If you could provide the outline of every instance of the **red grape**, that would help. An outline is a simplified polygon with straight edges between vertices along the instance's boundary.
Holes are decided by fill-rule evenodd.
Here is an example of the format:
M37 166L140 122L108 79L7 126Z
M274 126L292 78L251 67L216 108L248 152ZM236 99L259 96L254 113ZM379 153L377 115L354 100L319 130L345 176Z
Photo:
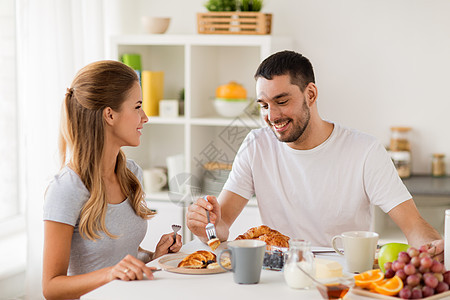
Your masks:
M396 271L403 269L405 267L405 263L397 260L395 260L392 264L392 268L395 272Z
M402 289L399 293L399 297L403 299L410 299L410 298L412 294L410 289L406 287Z
M419 285L421 279L420 278L420 277L415 274L409 276L407 276L406 281L406 282L409 286L414 287L418 285Z
M399 269L401 270L397 270L395 274L396 275L404 281L405 280L407 276L404 271L403 269Z
M407 252L406 252L403 251L398 254L398 258L397 260L406 263L404 264L408 264L409 263L411 259Z
M430 272L430 269L428 268L426 268L421 265L420 267L419 265L419 272L423 274Z
M422 267L426 268L430 268L433 264L433 259L432 259L429 257L423 257L420 262Z
M419 255L419 250L413 247L410 247L407 251L407 252L411 258L415 257Z
M405 265L404 270L406 275L411 275L416 273L416 269L414 265L410 264L406 264L408 265Z
M433 275L437 278L439 282L443 282L443 278L444 280L443 275L442 273L434 273Z
M432 263L432 265L430 269L433 272L438 273L442 273L444 271L444 267L443 264L436 260L433 260Z
M421 253L426 252L431 248L427 245L423 245L419 247L419 252L423 252Z
M448 284L449 286L450 284L450 270L448 271L447 271L443 274L444 280L444 282Z
M417 287L416 287L412 289L412 292L411 299L421 299L423 295L422 296L422 292L421 288Z
M392 262L387 262L385 263L384 264L384 269L387 270L391 269L392 267Z
M422 293L423 297L428 297L434 295L434 289L430 287L425 285L425 286L422 287Z
M439 282L436 288L435 289L436 293L441 293L449 290L449 285L447 283L443 282Z
M421 259L417 256L413 257L412 256L410 263L414 265L417 269L420 265L420 261Z
M426 285L434 289L435 288L436 288L439 282L437 278L434 276L426 276L425 278L424 276L424 281Z
M394 277L395 273L396 272L391 269L387 269L385 273L385 278L390 278Z

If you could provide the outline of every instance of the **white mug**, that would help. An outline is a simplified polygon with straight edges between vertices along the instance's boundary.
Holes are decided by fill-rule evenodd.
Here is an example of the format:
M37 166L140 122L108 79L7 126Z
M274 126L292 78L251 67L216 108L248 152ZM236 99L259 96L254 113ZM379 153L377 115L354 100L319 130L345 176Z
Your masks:
M144 184L144 188L147 193L152 192L157 192L159 191L166 185L167 181L167 177L164 169L160 168L154 168L150 169L147 169L143 171Z
M361 273L365 271L373 269L373 265L379 236L376 232L362 231L349 231L333 237L332 240L332 246L337 253L345 257L348 272L357 273ZM344 253L337 248L336 243L337 239L341 239L343 244Z

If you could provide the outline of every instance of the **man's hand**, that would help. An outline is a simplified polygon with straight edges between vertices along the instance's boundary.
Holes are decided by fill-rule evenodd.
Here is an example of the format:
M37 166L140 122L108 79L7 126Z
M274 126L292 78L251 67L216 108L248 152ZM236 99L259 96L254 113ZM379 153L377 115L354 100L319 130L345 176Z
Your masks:
M194 203L189 206L186 214L187 224L188 228L192 233L200 238L204 242L208 241L207 240L206 232L205 228L207 224L206 210L210 211L210 219L211 223L216 224L220 222L221 218L221 209L216 197L212 196L207 196L208 202L203 198L198 198Z
M444 262L444 240L435 240L430 243L423 246L428 248L427 252L432 256L432 258L436 259L442 263Z

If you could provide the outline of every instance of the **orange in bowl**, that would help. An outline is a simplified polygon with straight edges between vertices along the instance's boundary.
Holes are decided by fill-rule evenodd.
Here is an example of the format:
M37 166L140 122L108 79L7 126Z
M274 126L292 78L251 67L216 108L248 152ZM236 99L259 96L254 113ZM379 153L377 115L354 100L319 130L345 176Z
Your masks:
M363 288L370 289L374 283L377 283L383 281L384 277L384 273L379 269L374 269L355 275L354 278L356 287L357 286Z

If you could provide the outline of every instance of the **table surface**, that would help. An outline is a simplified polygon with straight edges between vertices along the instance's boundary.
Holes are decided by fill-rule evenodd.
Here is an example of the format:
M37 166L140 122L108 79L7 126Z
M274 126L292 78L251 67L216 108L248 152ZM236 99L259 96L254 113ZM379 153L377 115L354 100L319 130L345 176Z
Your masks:
M193 299L200 300L205 299L209 300L250 299L257 297L260 299L304 299L313 300L322 298L318 291L314 288L307 290L298 290L289 288L285 282L283 273L279 271L266 270L262 270L260 282L257 284L246 285L236 284L233 280L233 276L231 272L203 275L180 274L164 271L158 272L154 274L154 280L128 281L115 280L81 297L82 300L90 300L107 299L111 300L120 299L153 299L161 297L161 299L179 299L188 300ZM208 246L196 239L182 246L181 252L187 253L191 253L197 250L210 250ZM341 256L334 254L322 254L316 256L324 258L339 261L344 267L345 273L345 264ZM367 300L374 299L355 294L350 291L345 298L347 300ZM147 264L150 266L159 267L157 260Z

